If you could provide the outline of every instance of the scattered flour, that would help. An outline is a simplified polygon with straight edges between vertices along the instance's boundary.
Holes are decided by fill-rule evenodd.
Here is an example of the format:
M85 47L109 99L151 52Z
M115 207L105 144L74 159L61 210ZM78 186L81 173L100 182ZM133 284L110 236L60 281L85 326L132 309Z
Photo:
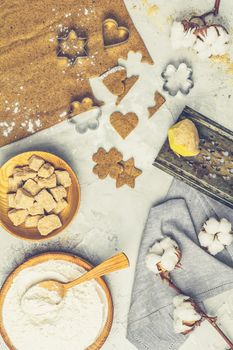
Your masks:
M69 290L61 302L57 303L57 294L54 295L37 287L32 287L37 283L43 280L52 279L67 282L76 278L81 275L84 270L72 263L61 260L51 260L25 269L18 274L8 292L3 305L3 321L5 329L12 343L17 350L31 350L33 345L33 350L63 350L67 348L67 344L69 344L69 350L84 350L96 340L104 326L106 319L107 310L106 303L106 298L100 286L94 281L84 283Z
M0 129L2 129L2 134L4 137L8 137L8 136L13 130L15 126L15 122L7 123L9 122L0 122Z

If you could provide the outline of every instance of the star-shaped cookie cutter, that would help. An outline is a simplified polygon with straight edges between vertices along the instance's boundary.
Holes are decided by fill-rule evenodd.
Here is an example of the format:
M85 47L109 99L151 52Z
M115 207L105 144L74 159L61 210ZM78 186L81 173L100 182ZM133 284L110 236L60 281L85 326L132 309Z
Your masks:
M88 39L87 36L80 36L77 31L76 29L71 28L68 32L62 34L62 33L58 36L57 57L62 59L66 59L67 60L69 64L74 65L77 59L80 58L88 58L88 52L87 43Z

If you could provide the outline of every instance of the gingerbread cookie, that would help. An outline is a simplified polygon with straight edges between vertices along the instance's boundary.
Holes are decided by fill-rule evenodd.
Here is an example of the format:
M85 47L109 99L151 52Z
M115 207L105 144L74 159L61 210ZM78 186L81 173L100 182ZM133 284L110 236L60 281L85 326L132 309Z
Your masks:
M150 119L159 109L165 102L166 101L164 97L158 92L156 90L154 97L155 105L151 107L148 108L149 116Z
M120 66L116 66L111 70L103 75L103 82L110 92L115 95L118 96L116 103L117 106L121 101L128 93L129 91L136 82L138 80L139 76L133 76L129 78L127 78L126 68Z
M118 176L116 180L116 187L118 188L124 186L122 185L127 185L132 188L136 187L135 186L135 179L142 174L142 171L140 169L136 168L134 162L134 158L130 158L130 159L126 161L122 161L123 169L123 170Z
M94 174L95 174L101 179L105 179L108 175L114 179L116 179L119 174L123 171L122 165L118 163L122 161L123 157L121 153L115 148L111 148L108 153L107 151L106 151L101 147L93 156L92 158L95 163L98 163L94 166L93 170Z
M130 112L124 115L120 112L114 112L110 117L110 122L114 128L123 139L125 139L136 127L138 123L138 118L136 114L132 112Z

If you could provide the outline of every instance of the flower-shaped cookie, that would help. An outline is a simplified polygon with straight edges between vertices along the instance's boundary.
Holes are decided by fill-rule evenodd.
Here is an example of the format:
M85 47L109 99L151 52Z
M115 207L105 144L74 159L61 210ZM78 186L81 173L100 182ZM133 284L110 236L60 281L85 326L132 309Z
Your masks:
M179 93L180 94L186 95L189 93L193 86L192 73L192 69L186 65L186 63L182 62L184 63L180 63L178 67L176 69L176 66L172 64L167 65L165 69L162 74L162 79L163 77L164 81L163 89L168 92L171 96L175 96Z
M99 179L104 179L109 175L111 178L116 179L123 169L121 164L118 163L122 161L123 155L115 148L111 148L108 153L107 151L106 151L101 147L93 156L92 158L95 163L98 163L94 166L93 170L94 174L98 175Z
M101 115L101 110L98 105L94 105L93 99L89 97L85 97L80 101L72 101L71 106L69 114L71 118L69 120L76 125L76 130L81 134L85 133L88 129L93 130L97 129L99 126L99 119ZM77 118L73 119L73 117L77 117L80 113L81 115Z

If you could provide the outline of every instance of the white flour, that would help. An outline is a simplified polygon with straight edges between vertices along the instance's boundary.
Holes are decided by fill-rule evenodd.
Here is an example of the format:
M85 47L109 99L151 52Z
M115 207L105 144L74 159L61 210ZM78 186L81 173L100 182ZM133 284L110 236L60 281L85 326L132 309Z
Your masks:
M64 298L60 303L56 304L56 294L41 291L41 288L34 287L23 297L26 291L32 286L42 280L53 279L64 282L67 282L76 278L82 274L83 270L75 264L60 260L51 260L23 270L16 277L6 297L3 307L3 320L4 326L11 341L17 350L55 350L62 350L66 349L68 344L69 350L83 350L93 343L99 335L105 323L107 310L106 302L106 298L101 288L94 280L80 285L69 290Z

